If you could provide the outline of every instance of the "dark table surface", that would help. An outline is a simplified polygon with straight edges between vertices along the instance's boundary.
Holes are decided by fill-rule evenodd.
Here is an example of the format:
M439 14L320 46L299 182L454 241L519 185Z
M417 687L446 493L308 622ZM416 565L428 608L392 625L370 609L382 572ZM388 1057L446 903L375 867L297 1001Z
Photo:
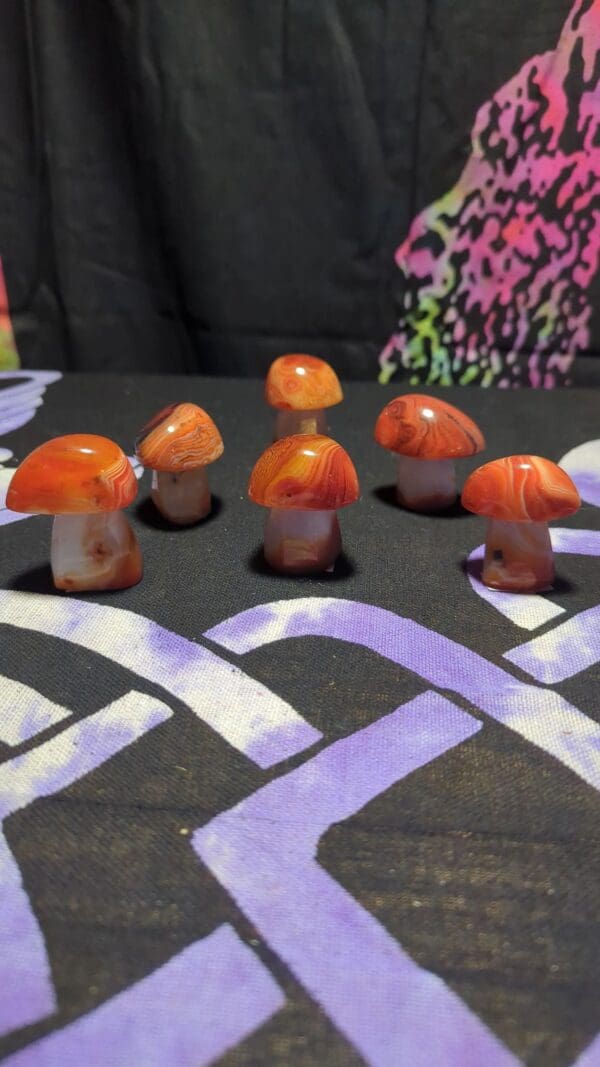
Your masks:
M0 514L0 792L5 840L0 849L0 1057L16 1065L159 1067L358 1064L452 1067L572 1067L600 1063L600 929L600 560L600 443L567 459L586 501L553 535L557 551L557 588L545 597L486 600L466 557L483 542L483 522L458 508L431 518L402 511L393 504L394 460L371 440L376 414L400 388L351 383L344 403L330 412L330 432L352 454L361 480L362 500L341 514L345 551L331 577L289 578L269 573L260 554L264 512L245 498L249 471L270 439L272 415L263 405L261 382L189 378L67 376L22 397L7 376L0 385L0 506L10 470L35 446L53 435L82 431L109 435L131 455L136 431L161 405L186 398L207 408L222 431L226 453L210 470L215 506L211 518L191 529L168 528L148 502L148 473L129 512L144 553L145 575L138 587L114 593L65 596L53 591L48 565L51 519ZM537 453L556 460L600 436L600 394L591 390L516 393L445 390L482 427L488 441L485 456L460 463L460 480L481 461L516 452Z

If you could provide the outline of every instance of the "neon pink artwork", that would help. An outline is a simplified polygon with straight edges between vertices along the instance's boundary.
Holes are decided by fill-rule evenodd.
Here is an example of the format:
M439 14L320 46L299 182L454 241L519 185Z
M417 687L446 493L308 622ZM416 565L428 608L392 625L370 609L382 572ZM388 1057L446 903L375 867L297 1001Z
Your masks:
M534 57L479 110L471 134L471 154L456 186L416 217L395 256L404 281L403 305L398 328L381 354L381 381L387 382L400 366L408 370L411 384L551 387L569 382L569 372L577 352L589 346L590 284L598 268L600 241L600 0L576 0L555 49Z

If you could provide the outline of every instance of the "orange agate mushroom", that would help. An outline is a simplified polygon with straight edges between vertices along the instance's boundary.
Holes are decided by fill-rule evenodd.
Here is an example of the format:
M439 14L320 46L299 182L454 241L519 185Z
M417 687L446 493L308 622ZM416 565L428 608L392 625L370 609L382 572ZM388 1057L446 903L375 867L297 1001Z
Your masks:
M322 435L293 435L277 441L264 452L252 471L248 491L251 501L270 509L265 529L264 552L267 563L276 570L293 573L309 573L331 571L341 550L341 536L336 511L355 502L359 496L359 485L355 468L346 451L332 439Z
M151 496L155 505L165 518L175 524L187 525L198 521L210 513L212 502L206 467L219 458L224 450L222 438L213 420L203 409L192 403L171 404L159 412L143 427L136 441L136 454L143 466L153 471Z
M443 400L419 394L405 394L389 402L380 413L376 423L374 436L377 443L397 455L397 484L396 489L398 502L407 509L430 512L447 508L455 502L457 494L454 460L481 452L486 444L479 427L463 412Z
M554 577L554 563L547 522L573 514L580 507L580 498L576 486L566 472L549 460L532 455L517 455L495 460L475 470L466 481L462 495L463 506L470 511L489 518L482 580L489 588L514 592L540 592L552 588Z
M127 457L117 444L105 437L88 434L74 434L54 438L33 451L18 467L8 487L6 504L9 509L18 512L54 515L51 550L51 564L55 588L72 591L82 591L126 588L137 583L143 574L141 552L133 531L121 510L133 501L137 492L137 481Z
M278 410L275 431L275 439L295 434L326 434L325 409L342 402L343 394L337 374L328 363L314 356L302 354L290 354L279 357L272 364L266 377L265 394L267 403Z

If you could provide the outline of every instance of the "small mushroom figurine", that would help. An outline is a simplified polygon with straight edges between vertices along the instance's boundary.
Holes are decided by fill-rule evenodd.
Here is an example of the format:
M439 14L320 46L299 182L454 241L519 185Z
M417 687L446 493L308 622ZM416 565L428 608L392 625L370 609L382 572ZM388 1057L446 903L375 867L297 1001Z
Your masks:
M451 507L457 496L455 460L479 453L486 445L479 427L463 412L443 400L419 394L406 394L393 399L383 408L376 422L374 435L377 443L397 455L397 475L396 492L398 503L409 510L432 512Z
M565 471L547 459L530 455L517 455L495 460L475 470L468 478L463 488L462 503L467 510L488 518L488 524L482 580L489 587L497 590L530 593L541 592L552 588L554 577L553 555L547 522L573 514L580 507L580 498L576 486Z
M117 444L101 435L73 434L55 438L38 447L24 459L13 475L7 491L6 504L10 511L54 515L51 548L51 567L56 588L69 591L83 591L127 588L139 582L142 576L142 559L138 542L122 510L133 501L137 493L137 482L129 460Z
M219 458L224 450L222 438L212 418L200 406L187 402L169 405L157 413L142 429L136 440L136 454L141 464L153 472L151 495L153 502L162 515L173 524L189 526L210 514L212 503L207 471L207 466Z
M251 474L248 491L250 500L270 509L265 529L264 554L267 562L274 570L298 574L332 571L342 546L337 510L355 502L359 496L359 483L354 465L345 450L331 438L321 435L292 435L274 443L260 457Z
M314 356L302 354L289 354L277 358L272 364L268 372L265 385L266 402L278 411L275 426L275 440L294 434L327 434L325 409L342 402L343 394L339 380L335 372L327 362Z

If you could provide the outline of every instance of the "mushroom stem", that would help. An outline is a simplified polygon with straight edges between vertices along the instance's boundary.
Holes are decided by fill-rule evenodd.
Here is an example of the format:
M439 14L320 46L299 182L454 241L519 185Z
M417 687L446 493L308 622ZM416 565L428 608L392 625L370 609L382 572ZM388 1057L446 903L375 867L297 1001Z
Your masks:
M142 557L136 537L125 515L120 511L78 514L59 515L54 518L51 547L51 567L56 588L74 592L126 588L136 584L142 577Z
M450 507L456 500L457 493L454 461L450 459L436 460L429 460L398 455L397 460L397 481L396 490L398 503L407 509L419 511L432 512Z
M264 553L267 563L277 571L297 573L331 572L342 547L340 530L336 512L319 510L303 511L287 509L272 509L267 519L264 540Z
M542 522L513 522L490 519L488 523L484 563L482 577L484 584L491 588L504 591L531 593L552 589L554 577L554 565L550 536L547 524Z
M178 525L189 525L206 517L211 511L212 502L206 466L192 470L177 472L153 471L151 497L156 507L167 520Z
M298 434L321 434L326 435L327 430L325 410L321 409L313 410L280 410L277 414L275 428L275 440Z

